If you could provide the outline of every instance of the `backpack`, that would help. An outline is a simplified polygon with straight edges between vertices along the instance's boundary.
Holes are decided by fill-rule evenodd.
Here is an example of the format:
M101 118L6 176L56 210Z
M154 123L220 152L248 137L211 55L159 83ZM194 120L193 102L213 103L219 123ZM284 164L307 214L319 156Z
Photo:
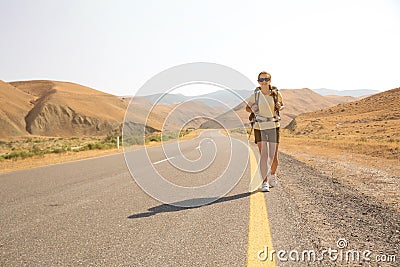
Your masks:
M276 108L276 104L278 101L278 88L274 86L272 86L272 90L276 92L276 93L273 94L274 106L274 110L276 114L274 117L276 122L280 120L279 109ZM254 90L255 98L255 104L259 105L258 104L259 100L259 95L261 91L261 89L262 88L258 87ZM257 116L258 115L253 112L251 112L251 114L249 116L249 120L251 124L252 128L257 119L256 118Z

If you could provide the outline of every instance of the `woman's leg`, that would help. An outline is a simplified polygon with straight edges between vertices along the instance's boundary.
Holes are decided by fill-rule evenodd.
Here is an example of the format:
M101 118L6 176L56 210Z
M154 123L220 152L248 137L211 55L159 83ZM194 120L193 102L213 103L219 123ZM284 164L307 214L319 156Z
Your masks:
M270 143L270 145L273 144L272 147L273 147L272 151L270 148L270 155L274 155L271 166L271 174L275 174L279 163L278 158L278 151L279 143Z
M260 155L260 161L259 165L261 176L263 180L263 182L266 182L268 178L268 172L270 164L268 164L268 146L267 142L263 141L258 141L257 144L259 149Z

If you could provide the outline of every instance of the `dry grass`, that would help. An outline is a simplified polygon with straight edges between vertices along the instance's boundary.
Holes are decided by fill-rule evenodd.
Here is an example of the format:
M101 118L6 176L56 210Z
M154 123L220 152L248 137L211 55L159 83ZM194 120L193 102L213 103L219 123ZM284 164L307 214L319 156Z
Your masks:
M357 138L351 139L338 139L322 138L302 136L296 136L288 134L284 132L282 136L284 139L283 143L287 145L292 144L298 146L306 146L309 148L319 148L316 150L321 150L327 153L331 150L340 151L343 153L355 155L365 155L375 159L376 160L398 160L400 157L400 142L383 140L367 139L361 139Z
M16 159L6 160L0 161L0 172L9 172L48 165L61 163L91 158L118 153L122 153L122 147L118 151L115 147L115 149L101 150L92 150L76 152L67 152L60 154L47 154L40 156L34 156L29 158L21 159Z
M296 155L297 157L301 157L302 154L312 154L318 156L323 156L341 160L348 160L355 161L366 166L371 166L388 170L395 175L400 176L400 143L394 142L380 142L373 140L366 141L346 140L327 140L302 137L295 137L283 134L280 147L284 150Z
M17 158L0 160L0 172L8 172L43 166L47 165L79 160L114 154L123 152L123 148L121 143L120 149L115 148L107 149L98 149L79 151L68 150L61 153L51 153L35 155L24 158L19 157ZM62 148L81 147L90 143L94 143L102 141L103 139L99 137L71 138L56 138L34 137L25 139L24 138L13 140L15 141L4 142L0 144L0 154L9 153L11 149L19 151L31 151L33 146L38 149L57 148ZM190 132L179 138L179 141L183 141L195 138L200 134L201 130L195 130ZM146 143L146 147L158 146L162 144L161 142L153 142L155 141ZM134 145L129 148L134 150L145 147L144 146ZM162 143L173 142L177 140L170 139Z
M17 138L13 140L0 142L0 172L6 172L47 165L99 156L110 154L119 152L116 148L116 136L109 135L101 137L73 137L69 138L57 137L46 137L34 136L22 138Z

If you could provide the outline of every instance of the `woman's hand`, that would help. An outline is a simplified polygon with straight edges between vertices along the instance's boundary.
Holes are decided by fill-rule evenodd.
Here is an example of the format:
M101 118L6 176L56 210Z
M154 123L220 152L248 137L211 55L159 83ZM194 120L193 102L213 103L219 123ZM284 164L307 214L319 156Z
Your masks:
M278 110L282 110L284 106L283 107L283 103L279 102L277 102L276 105L275 105Z

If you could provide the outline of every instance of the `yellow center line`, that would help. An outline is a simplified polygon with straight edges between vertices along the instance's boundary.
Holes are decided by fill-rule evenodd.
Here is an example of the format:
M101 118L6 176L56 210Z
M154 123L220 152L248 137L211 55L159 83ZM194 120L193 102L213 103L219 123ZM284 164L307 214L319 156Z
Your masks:
M250 195L250 205L249 222L248 241L247 262L247 266L276 266L275 261L275 255L271 260L271 254L274 249L272 245L272 238L269 223L267 210L265 201L264 192L256 191ZM260 174L259 174L257 161L253 151L249 146L251 177L250 186L250 193L254 187L254 184L260 184L261 182Z

